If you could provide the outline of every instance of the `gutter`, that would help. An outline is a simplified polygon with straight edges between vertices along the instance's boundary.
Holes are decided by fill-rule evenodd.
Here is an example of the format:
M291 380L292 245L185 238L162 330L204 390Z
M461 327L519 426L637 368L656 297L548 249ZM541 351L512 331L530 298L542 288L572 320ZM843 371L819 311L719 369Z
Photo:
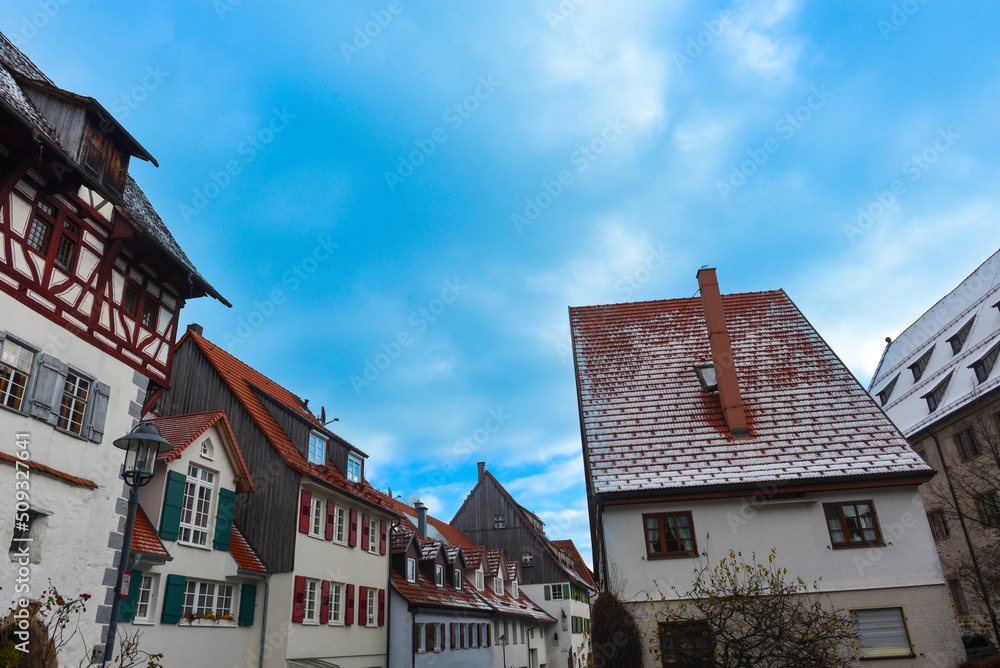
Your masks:
M390 525L387 537L386 553L388 557L387 561L388 565L386 595L386 608L385 612L386 628L386 666L391 666L391 627L392 591L393 591L392 578L392 538L393 530L401 524L401 520L390 520Z
M265 647L266 639L266 629L269 598L269 589L271 574L269 571L264 577L264 594L263 609L260 639L258 667L263 668L264 664Z

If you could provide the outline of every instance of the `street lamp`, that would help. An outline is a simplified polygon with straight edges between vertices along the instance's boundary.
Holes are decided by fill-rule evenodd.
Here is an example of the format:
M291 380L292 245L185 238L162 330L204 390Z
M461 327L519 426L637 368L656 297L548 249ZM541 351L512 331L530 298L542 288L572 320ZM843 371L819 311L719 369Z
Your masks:
M123 581L131 552L130 548L138 501L138 489L152 481L158 454L171 450L173 446L158 433L158 429L153 424L140 424L128 434L115 440L112 445L126 452L125 458L120 475L131 488L122 549L118 569L107 638L104 651L103 665L107 668L112 665L115 650L116 634L123 588Z
M503 656L503 664L504 668L506 668L506 658L505 654L506 646L509 644L507 635L503 634L497 639L502 648Z

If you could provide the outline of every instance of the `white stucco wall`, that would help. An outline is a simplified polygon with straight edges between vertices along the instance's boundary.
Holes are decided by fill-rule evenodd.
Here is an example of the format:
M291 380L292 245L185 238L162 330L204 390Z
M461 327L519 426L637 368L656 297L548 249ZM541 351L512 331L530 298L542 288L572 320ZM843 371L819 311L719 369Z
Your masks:
M579 666L579 659L589 653L589 639L586 633L572 633L572 616L590 619L590 605L573 599L555 599L545 600L544 589L546 585L521 585L521 590L538 606L558 621L554 624L545 624L538 632L543 633L547 659L551 667L565 668L570 665Z
M129 407L141 397L137 379L144 390L146 382L123 363L69 333L56 324L5 295L0 295L0 330L67 363L111 388L103 441L100 445L59 431L40 420L0 407L0 451L16 454L15 433L28 433L30 459L65 472L92 480L100 486L95 491L75 486L31 471L28 491L31 505L52 514L41 522L39 540L34 545L36 560L30 566L30 592L16 591L17 564L0 570L4 609L18 595L39 596L50 580L66 597L87 593L93 596L79 628L88 648L101 643L102 624L109 614L114 574L124 521L123 481L118 477L124 455L111 442L131 429L135 420ZM8 546L14 521L15 466L0 462L0 490L8 497L0 503L0 522ZM85 652L76 645L66 653L66 663L75 665Z

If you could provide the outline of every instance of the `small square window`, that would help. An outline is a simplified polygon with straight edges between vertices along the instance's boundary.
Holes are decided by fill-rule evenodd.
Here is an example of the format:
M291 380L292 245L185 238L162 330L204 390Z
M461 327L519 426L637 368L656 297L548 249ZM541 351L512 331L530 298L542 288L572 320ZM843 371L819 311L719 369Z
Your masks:
M695 370L703 390L708 391L714 391L718 390L718 385L715 368L713 364L695 366Z
M833 547L881 546L882 542L873 505L870 501L836 504L824 504L824 511Z
M692 516L690 512L676 512L673 513L646 514L642 516L645 535L647 558L680 557L696 556L696 547L693 526Z
M561 600L564 598L563 593L563 587L561 584L551 585L551 598L554 600Z
M495 515L495 529L506 529L506 520L504 515Z
M522 567L533 567L533 554L530 552L523 552L521 559Z

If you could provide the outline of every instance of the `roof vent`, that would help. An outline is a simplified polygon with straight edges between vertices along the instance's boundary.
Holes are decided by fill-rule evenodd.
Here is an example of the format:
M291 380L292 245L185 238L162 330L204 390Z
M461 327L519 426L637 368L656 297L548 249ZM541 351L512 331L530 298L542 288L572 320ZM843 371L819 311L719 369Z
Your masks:
M712 366L723 412L723 417L733 437L749 437L744 405L742 401L731 342L726 322L715 268L702 268L697 274L712 357ZM699 373L699 378L705 387L708 373Z

